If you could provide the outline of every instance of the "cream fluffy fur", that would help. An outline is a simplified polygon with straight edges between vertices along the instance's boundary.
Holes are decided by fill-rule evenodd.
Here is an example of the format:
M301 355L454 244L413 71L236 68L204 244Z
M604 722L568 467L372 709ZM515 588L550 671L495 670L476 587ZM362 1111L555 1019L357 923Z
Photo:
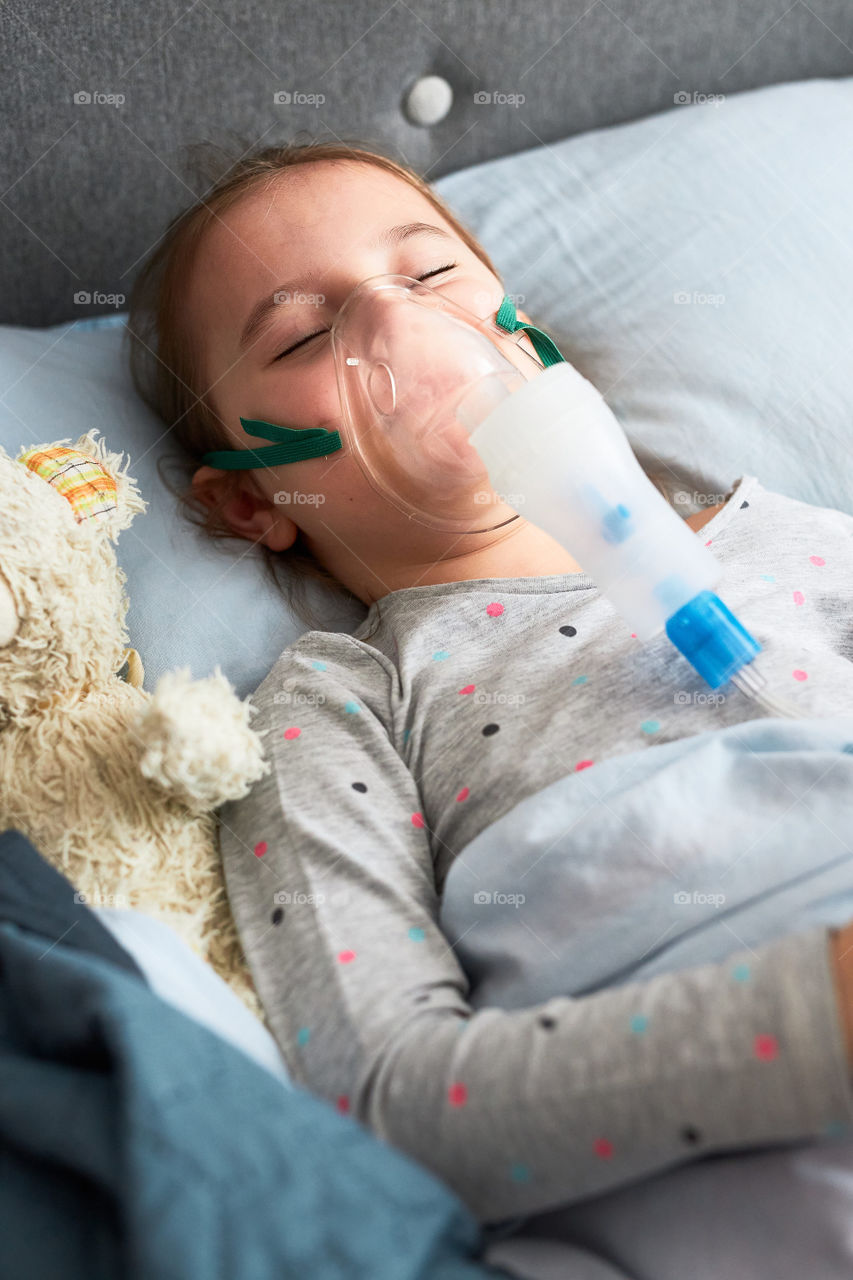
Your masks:
M25 833L44 856L60 869L93 907L105 904L136 908L166 921L220 974L253 1012L264 1019L228 904L218 851L216 807L247 794L255 780L269 771L259 736L249 726L252 704L240 701L218 667L211 678L193 681L187 668L162 676L153 695L141 689L141 663L128 647L126 578L116 561L113 542L146 505L117 454L108 453L94 430L67 446L95 460L115 481L118 499L114 509L80 520L63 492L0 449L0 829L14 827ZM128 680L117 674L129 664Z

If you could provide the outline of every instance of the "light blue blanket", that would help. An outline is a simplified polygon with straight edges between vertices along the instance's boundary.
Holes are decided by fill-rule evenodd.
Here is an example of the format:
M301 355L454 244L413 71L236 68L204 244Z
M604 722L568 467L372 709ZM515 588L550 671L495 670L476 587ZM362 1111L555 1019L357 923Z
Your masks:
M759 719L612 759L557 781L503 815L460 852L445 881L440 921L470 979L472 1006L524 1007L561 994L579 996L599 989L723 959L729 954L820 923L841 924L853 918L853 717L817 720ZM702 1160L550 1216L567 1237L594 1249L638 1280L841 1280L853 1277L853 1144L843 1140Z

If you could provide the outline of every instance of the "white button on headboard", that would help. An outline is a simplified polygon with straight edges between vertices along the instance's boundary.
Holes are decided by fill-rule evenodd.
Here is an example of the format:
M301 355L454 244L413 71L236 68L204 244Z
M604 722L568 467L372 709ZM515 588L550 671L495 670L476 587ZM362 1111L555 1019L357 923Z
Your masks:
M417 125L428 126L440 122L449 112L453 99L453 90L447 80L437 75L426 75L417 80L408 93L405 102L405 112L411 122Z

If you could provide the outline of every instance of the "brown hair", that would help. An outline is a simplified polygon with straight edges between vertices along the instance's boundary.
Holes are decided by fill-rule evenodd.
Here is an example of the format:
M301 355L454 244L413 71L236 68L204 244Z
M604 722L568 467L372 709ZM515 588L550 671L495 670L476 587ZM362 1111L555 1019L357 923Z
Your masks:
M382 168L414 186L452 226L460 238L500 281L500 275L484 249L425 180L412 169L376 151L340 140L297 142L257 149L244 148L222 168L221 149L205 142L188 146L189 164L205 182L218 170L220 174L197 200L172 220L140 271L131 290L126 334L131 375L139 395L164 421L182 454L158 459L158 472L189 518L215 540L242 539L231 530L223 514L224 506L242 483L253 483L251 471L221 473L225 497L213 505L203 502L190 483L191 474L201 465L201 456L209 450L233 447L208 399L208 389L201 387L199 352L184 322L182 303L199 244L208 226L251 190L263 189L289 168L322 160L355 160ZM259 542L267 575L286 598L290 607L309 626L322 629L323 622L309 605L305 589L309 580L318 581L349 602L356 598L321 565L307 549L300 534L288 552L275 552ZM175 462L181 480L174 486L160 468L160 462Z

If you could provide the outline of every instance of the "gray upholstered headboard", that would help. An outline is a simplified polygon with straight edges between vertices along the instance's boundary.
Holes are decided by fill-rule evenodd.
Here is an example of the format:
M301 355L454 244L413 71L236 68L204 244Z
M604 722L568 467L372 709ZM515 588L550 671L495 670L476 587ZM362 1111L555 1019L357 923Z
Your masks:
M104 295L126 295L139 263L171 217L196 195L184 168L183 143L205 139L226 145L282 142L296 135L359 141L403 159L433 179L466 165L672 106L676 94L728 93L772 82L853 72L853 6L849 0L556 0L240 0L161 0L157 4L99 0L4 0L0 12L0 264L0 322L41 326L112 309ZM418 87L411 107L408 94L427 75L445 82ZM416 123L419 95L421 116L446 112L433 123Z

